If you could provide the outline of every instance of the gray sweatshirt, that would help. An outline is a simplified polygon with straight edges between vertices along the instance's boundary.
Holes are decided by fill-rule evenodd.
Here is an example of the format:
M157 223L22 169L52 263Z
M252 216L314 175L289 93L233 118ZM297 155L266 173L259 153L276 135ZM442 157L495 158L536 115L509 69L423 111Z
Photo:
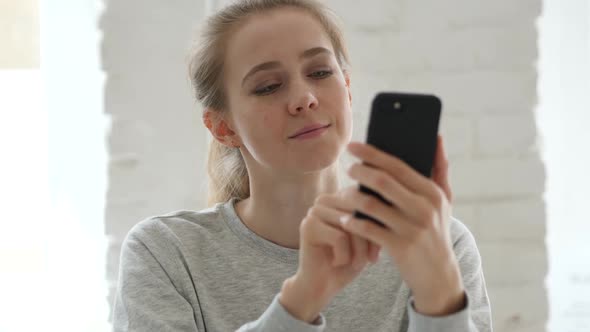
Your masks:
M445 317L428 317L414 311L412 294L389 255L382 251L378 262L369 266L337 295L312 324L296 319L277 301L283 281L296 273L298 265L298 250L282 247L259 236L244 225L237 215L234 207L235 197L228 201L200 211L178 211L142 220L129 231L122 245L118 285L113 310L113 331L256 331L265 332L310 331L431 332L492 331L490 306L481 265L481 259L472 234L459 220L452 218L450 228L454 251L457 256L467 294L467 308Z

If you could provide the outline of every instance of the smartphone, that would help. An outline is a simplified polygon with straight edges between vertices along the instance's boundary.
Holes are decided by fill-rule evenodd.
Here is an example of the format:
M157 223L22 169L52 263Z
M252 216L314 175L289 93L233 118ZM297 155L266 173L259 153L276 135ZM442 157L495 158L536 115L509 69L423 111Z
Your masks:
M433 95L412 93L382 92L373 97L366 142L375 147L400 159L424 176L430 178L436 150L440 116L442 108L442 104L439 98ZM390 206L394 205L376 192L362 185L358 185L360 191L374 196ZM354 212L355 217L372 221L383 227L383 223L378 220L359 211Z

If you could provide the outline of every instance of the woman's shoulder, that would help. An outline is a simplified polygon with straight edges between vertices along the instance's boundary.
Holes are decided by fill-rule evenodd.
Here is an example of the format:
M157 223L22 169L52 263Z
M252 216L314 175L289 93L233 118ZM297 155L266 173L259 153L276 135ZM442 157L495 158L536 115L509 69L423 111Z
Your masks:
M128 232L127 237L134 237L144 241L149 241L160 240L167 238L170 240L180 240L188 236L190 237L199 236L199 234L215 233L224 230L224 222L223 209L226 202L221 203L217 203L213 206L199 210L176 210L160 214L147 217L135 224Z
M453 246L453 249L460 263L465 264L472 264L477 265L481 264L481 258L475 237L466 224L457 218L452 216L450 222L450 234Z
M450 219L450 232L454 245L456 241L460 240L465 237L473 237L473 235L471 231L467 225L455 216L451 216Z

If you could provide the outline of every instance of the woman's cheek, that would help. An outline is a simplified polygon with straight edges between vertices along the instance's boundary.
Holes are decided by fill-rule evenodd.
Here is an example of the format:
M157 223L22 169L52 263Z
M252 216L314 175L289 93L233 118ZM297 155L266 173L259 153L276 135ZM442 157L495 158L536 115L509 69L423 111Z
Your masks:
M352 136L353 120L353 116L352 107L349 98L348 90L344 88L344 91L340 91L338 100L343 101L337 105L336 104L336 109L340 111L337 117L340 123L340 127L342 131L342 135L348 143Z
M270 112L265 114L259 119L250 119L249 121L255 120L253 122L254 127L253 134L258 136L262 140L266 140L275 141L283 137L286 133L282 132L283 128L282 124L281 119L274 117Z

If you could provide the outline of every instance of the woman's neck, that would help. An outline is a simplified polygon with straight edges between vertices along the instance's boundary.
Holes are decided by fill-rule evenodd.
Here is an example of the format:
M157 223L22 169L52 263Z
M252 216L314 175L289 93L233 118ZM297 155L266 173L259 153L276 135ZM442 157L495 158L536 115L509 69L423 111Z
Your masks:
M258 235L280 246L295 249L299 249L299 226L316 199L321 193L332 193L337 191L339 186L338 175L338 161L329 167L320 171L303 175L299 179L294 178L287 181L279 181L265 178L263 182L251 179L261 179L255 175L250 177L250 197L236 203L236 211L241 220L247 227Z

